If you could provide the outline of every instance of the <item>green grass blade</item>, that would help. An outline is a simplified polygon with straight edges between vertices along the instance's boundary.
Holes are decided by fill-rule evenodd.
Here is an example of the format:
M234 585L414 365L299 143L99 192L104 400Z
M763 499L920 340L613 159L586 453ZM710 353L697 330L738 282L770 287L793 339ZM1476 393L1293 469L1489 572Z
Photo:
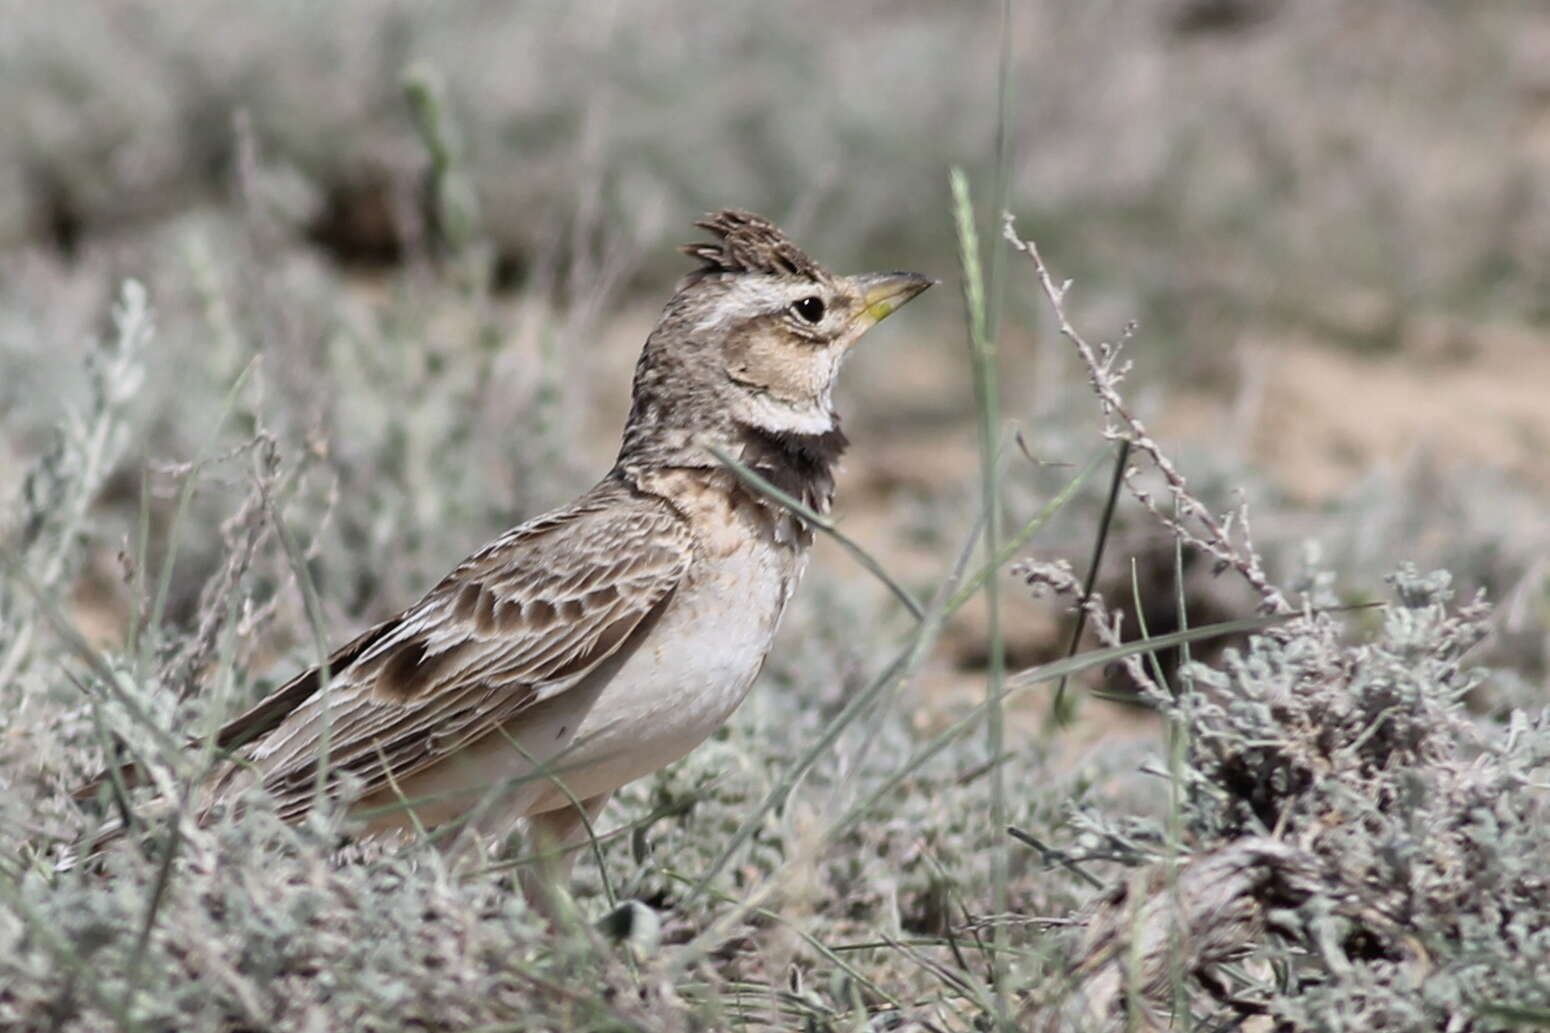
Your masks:
M925 611L911 593L889 574L883 566L860 545L837 529L832 520L817 513L799 500L774 485L715 444L709 444L709 451L741 481L800 517L811 526L831 537L865 569L872 574L890 590L918 621L924 619Z

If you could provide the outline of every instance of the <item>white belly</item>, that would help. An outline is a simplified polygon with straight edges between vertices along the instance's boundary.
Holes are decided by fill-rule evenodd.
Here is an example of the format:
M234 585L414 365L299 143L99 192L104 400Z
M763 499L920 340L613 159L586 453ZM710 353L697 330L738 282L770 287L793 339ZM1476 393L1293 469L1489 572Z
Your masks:
M567 705L572 689L550 702L556 714L547 721L533 722L532 733L544 724L555 745L541 750L568 774L561 775L578 799L609 791L681 758L724 723L746 695L761 668L798 573L781 547L759 542L728 556L694 582L681 587L645 640L595 691L582 691Z

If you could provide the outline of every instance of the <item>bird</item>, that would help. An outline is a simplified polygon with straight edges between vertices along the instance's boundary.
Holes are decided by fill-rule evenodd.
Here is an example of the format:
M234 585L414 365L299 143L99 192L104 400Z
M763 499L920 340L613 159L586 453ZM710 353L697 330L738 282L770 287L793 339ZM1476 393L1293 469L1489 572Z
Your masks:
M360 838L438 829L443 844L501 842L525 820L527 841L544 846L549 865L524 869L522 882L530 900L569 880L572 860L613 790L682 758L727 721L754 683L806 565L815 530L801 515L729 468L726 455L819 515L831 512L837 463L848 444L834 405L835 380L854 345L868 330L937 281L913 272L834 275L817 264L767 218L728 208L695 223L710 238L679 249L698 262L680 282L650 333L635 368L629 414L614 467L573 502L510 529L468 557L414 604L359 635L222 725L213 741L226 759L206 780L199 807L207 817L261 787L285 821L298 821L325 798L344 806ZM101 775L78 796L105 784Z

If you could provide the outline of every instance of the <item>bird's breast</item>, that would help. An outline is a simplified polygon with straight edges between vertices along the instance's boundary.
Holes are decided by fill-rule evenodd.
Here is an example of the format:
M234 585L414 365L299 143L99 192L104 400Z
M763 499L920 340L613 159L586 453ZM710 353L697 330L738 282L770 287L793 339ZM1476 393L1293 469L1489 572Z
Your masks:
M723 525L701 535L701 549L689 572L638 646L611 676L574 731L576 737L569 745L581 756L603 760L610 773L603 781L622 783L680 758L724 723L748 692L764 662L783 613L802 572L806 551L745 527L740 534Z

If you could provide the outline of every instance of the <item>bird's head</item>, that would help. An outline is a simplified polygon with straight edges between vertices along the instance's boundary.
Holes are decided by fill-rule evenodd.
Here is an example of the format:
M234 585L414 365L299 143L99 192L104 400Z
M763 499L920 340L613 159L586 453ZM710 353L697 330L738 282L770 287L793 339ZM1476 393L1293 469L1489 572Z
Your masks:
M689 453L703 455L705 441L733 442L743 432L779 439L819 438L840 433L831 395L837 375L852 346L871 328L936 281L916 273L894 272L839 276L822 269L766 219L744 212L726 209L697 223L715 239L682 248L701 263L680 284L648 339L636 371L633 404L621 460L646 447L663 454L656 461L696 465Z

